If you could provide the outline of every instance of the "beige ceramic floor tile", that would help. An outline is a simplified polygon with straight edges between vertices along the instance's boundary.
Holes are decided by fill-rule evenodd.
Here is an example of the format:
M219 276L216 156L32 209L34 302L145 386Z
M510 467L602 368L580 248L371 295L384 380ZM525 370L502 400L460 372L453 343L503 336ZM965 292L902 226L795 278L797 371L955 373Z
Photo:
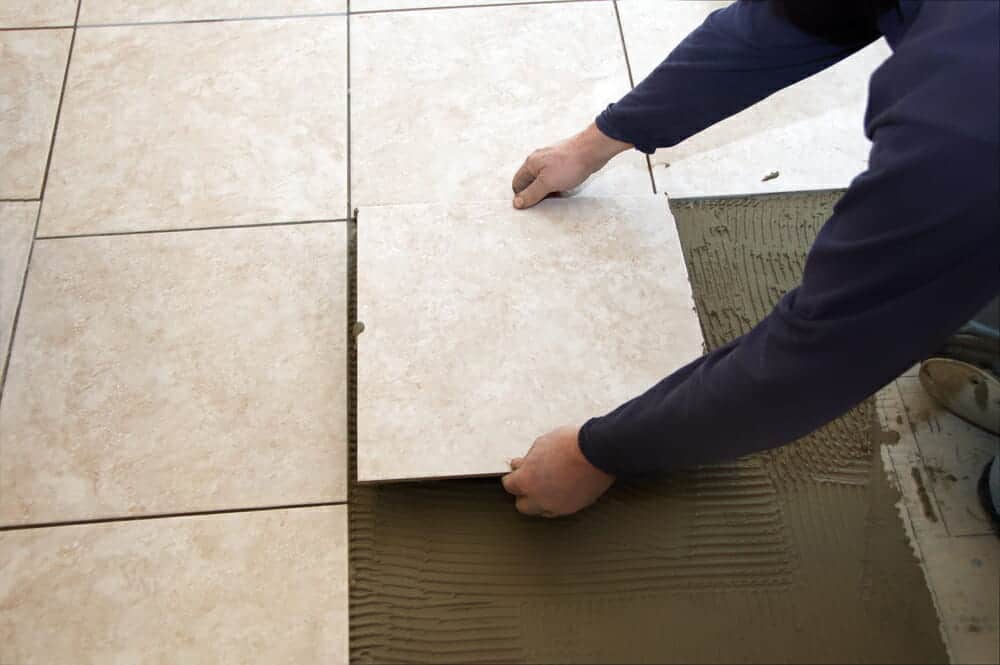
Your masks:
M447 7L462 7L497 4L512 4L526 1L524 0L353 0L351 8L352 12L377 11L404 9L436 8ZM537 2L550 2L558 0L531 0Z
M40 195L67 59L72 30L0 31L0 198L36 198Z
M992 531L988 517L980 506L977 490L977 483L987 462L1000 452L1000 441L997 436L967 422L945 409L926 393L918 377L903 377L896 381L911 425L914 438L923 459L926 488L950 534L954 536L989 535Z
M610 3L559 3L552 4L374 14L352 17L352 201L358 205L467 200L494 200L511 196L511 177L530 151L562 139L584 128L608 104L630 89L613 7ZM580 190L586 194L646 194L652 189L644 157L633 150L616 158Z
M84 0L81 10L80 25L130 22L196 20L281 16L339 12L346 11L346 0L169 0L165 2L161 0Z
M347 509L345 505L304 509L225 514L0 532L0 661L6 665L108 665L288 663L348 663Z
M31 244L37 213L37 203L0 203L0 368L2 368L7 351L16 309L20 295L22 280Z
M967 536L951 536L927 489L928 467L917 444L916 423L912 424L901 394L907 390L902 379L891 384L878 393L878 410L883 427L899 434L899 441L882 449L890 476L897 482L902 494L901 514L915 553L919 558L938 611L943 636L953 663L997 663L997 655L1000 651L1000 607L997 602L997 590L1000 586L1000 548L995 535Z
M78 32L41 220L40 235L212 226L298 220L342 218L346 213L346 17L82 29Z
M0 28L22 27L65 26L72 26L76 16L77 0L3 0L0 4Z
M863 119L870 73L889 55L888 45L882 40L823 72L782 91L674 147L658 150L652 161L658 187L673 198L847 187L851 179L866 168L870 145L863 133ZM706 2L698 0L619 0L624 39L637 84L651 72L675 46L713 11L730 2ZM762 182L763 177L776 172L778 177Z
M344 223L36 241L0 413L0 524L15 524L344 500L346 481L346 387L345 370L346 268Z
M359 337L358 474L361 481L496 474L506 471L509 458L525 453L535 437L559 425L577 423L610 410L702 353L702 340L676 230L664 198L648 195L642 198L549 200L528 211L514 211L506 201L474 204L389 206L361 209L358 225L358 311L366 331Z

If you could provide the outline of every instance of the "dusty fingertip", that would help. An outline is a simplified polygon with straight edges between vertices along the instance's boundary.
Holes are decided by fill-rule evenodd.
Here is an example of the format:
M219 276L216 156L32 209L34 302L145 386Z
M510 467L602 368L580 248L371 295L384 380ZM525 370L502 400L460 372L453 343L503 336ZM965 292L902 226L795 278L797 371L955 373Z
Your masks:
M514 207L517 208L522 208L524 203L522 198L517 196L514 200Z
M512 470L516 470L523 462L523 458L512 458L509 463Z

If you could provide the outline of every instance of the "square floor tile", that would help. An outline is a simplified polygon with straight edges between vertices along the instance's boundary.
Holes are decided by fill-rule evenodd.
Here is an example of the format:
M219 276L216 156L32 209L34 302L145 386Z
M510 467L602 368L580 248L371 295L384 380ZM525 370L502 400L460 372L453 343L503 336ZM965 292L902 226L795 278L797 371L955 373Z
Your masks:
M891 53L883 39L821 73L777 93L746 110L711 127L675 147L658 150L653 159L653 171L659 189L673 198L842 188L867 167L870 144L862 130L870 74ZM619 6L625 43L636 82L640 82L693 30L712 12L731 3L694 0L620 0Z
M37 198L40 194L57 112L59 99L68 56L72 30L31 30L0 32L0 198Z
M343 223L36 241L0 412L0 525L345 500L346 481L346 229Z
M629 81L612 3L552 3L546 4L360 15L351 19L352 155L352 200L357 206L436 201L475 201L510 199L512 175L531 151L563 139L583 129L608 104L629 90ZM579 190L586 194L645 194L652 191L645 158L632 150L615 159Z
M664 197L648 195L634 198L549 200L528 211L513 211L508 202L374 207L360 210L358 224L358 317L366 326L358 341L358 478L362 481L501 474L507 470L509 460L526 452L536 437L563 424L577 424L617 407L702 353L702 337L676 230Z
M37 213L38 203L0 203L0 369L4 364L17 306L20 296L22 281L31 245Z
M4 0L0 5L0 28L14 28L56 26L72 26L75 20L78 0Z
M7 664L82 665L188 663L236 664L251 663L348 663L348 627L347 506L304 508L19 530L0 533L0 662Z
M346 17L92 28L78 31L39 233L52 235L343 218L346 212Z
M346 12L346 0L170 0L166 2L159 0L84 0L81 10L80 25L108 23L199 20L268 17L339 12Z

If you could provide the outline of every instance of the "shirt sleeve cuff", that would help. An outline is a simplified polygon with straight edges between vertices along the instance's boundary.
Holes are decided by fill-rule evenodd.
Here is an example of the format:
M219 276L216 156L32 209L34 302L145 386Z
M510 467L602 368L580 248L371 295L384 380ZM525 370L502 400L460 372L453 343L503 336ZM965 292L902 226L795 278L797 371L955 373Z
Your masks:
M621 127L614 110L615 104L612 103L600 114L595 118L595 122L599 130L608 137L616 140L631 144L638 150L646 154L652 154L656 151L656 146L649 143L640 137L632 136L625 127Z
M611 446L593 431L598 424L599 418L592 418L581 427L578 437L578 442L581 452L589 463L602 471L611 475L619 476L623 475L615 462L614 457L611 453Z

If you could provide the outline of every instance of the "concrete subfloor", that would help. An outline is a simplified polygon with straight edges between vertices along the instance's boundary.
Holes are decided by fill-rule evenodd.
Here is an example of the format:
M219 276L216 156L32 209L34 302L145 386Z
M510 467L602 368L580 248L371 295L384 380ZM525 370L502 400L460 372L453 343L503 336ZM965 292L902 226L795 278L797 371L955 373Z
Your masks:
M883 458L888 473L903 495L899 509L915 552L920 561L939 614L943 638L953 663L996 663L1000 657L1000 624L998 620L998 593L1000 589L1000 538L993 532L976 494L976 485L987 459L998 451L998 438L967 423L936 404L921 387L915 367L876 395L876 404L882 428L899 434L899 441L883 446Z

